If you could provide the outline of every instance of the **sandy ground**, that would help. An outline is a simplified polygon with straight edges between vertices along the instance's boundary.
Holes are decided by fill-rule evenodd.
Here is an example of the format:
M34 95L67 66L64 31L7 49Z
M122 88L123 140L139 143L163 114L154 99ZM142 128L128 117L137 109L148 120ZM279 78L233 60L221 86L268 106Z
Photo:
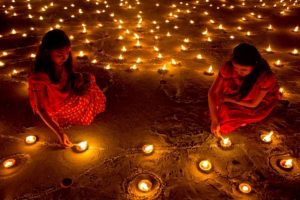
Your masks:
M300 5L295 1L252 2L234 1L186 1L181 4L177 1L141 1L139 5L134 1L123 2L124 6L120 6L118 1L107 1L109 6L103 1L74 1L74 8L71 1L54 1L54 6L50 5L51 1L44 2L31 0L32 11L28 9L28 2L0 2L0 35L0 61L5 65L0 67L0 199L179 199L300 199L300 135L299 128L300 116L299 55L289 53L295 48L300 50L300 32L293 32L294 27L299 26ZM88 71L95 74L99 87L104 90L107 97L107 108L105 112L96 117L92 125L86 127L74 126L66 131L74 144L86 139L89 143L89 149L81 154L69 149L61 149L54 135L31 110L28 99L26 78L32 63L31 53L35 53L39 41L44 33L58 23L69 35L73 35L73 56L77 56L83 50L87 57L77 59L78 71ZM257 46L261 53L270 63L280 84L285 89L284 98L273 113L264 121L241 128L228 136L234 145L226 151L218 146L218 141L209 131L210 124L208 117L207 92L222 63L229 57L232 48L240 42L250 42ZM144 193L137 191L137 182L142 178L149 178L153 184L152 192ZM285 171L278 167L277 160L292 158L294 167L291 171ZM211 160L213 167L210 173L204 173L199 170L198 163L205 159ZM260 133L274 131L273 142L267 145L260 140ZM249 183L252 187L251 194L243 194L238 189L238 185L243 182ZM7 158L14 158L18 161L15 167L8 169L3 168L2 163ZM35 145L25 145L24 138L31 134L38 136L39 140ZM144 144L153 144L155 149L153 154L145 155L141 149ZM136 71L127 71L139 56L143 60ZM68 188L62 188L60 183L65 178L72 178L73 184ZM211 65L214 66L215 76L207 76L202 73ZM134 32L139 35L142 47L135 48ZM140 10L142 19L142 29L135 28L139 20L136 16ZM165 75L157 72L165 63L168 71ZM284 63L284 67L275 67L274 63L278 58ZM172 57L181 63L175 66L170 63ZM87 33L82 33L82 23L86 24ZM189 49L180 52L180 45L184 45ZM126 58L123 62L118 60L120 53ZM269 53L265 50L270 44L273 52ZM196 54L201 54L204 58L197 61ZM121 52L121 47L126 46L128 52ZM120 20L123 20L122 29L118 28ZM156 58L159 52L163 55L162 59ZM158 53L153 50L154 46L160 48ZM119 35L123 35L125 40L118 40ZM190 43L184 43L184 38L189 38ZM18 34L11 34L12 29L16 30ZM40 10L46 4L49 9ZM246 32L251 30L251 35L247 37ZM111 70L104 69L109 63ZM34 15L32 19L28 19L28 14ZM224 30L217 29L221 23ZM166 36L167 31L171 33L171 37ZM208 35L201 34L207 29ZM209 23L210 19L214 20L215 24ZM155 35L159 36L158 40L153 39ZM207 37L211 37L212 41L208 42ZM84 14L77 12L81 8ZM272 30L266 29L272 24ZM98 63L91 63L95 58ZM125 34L127 28L131 33ZM86 38L91 42L85 44ZM14 68L18 73L13 74ZM235 38L229 39L232 34ZM240 32L238 26L243 28ZM245 17L246 21L240 20Z

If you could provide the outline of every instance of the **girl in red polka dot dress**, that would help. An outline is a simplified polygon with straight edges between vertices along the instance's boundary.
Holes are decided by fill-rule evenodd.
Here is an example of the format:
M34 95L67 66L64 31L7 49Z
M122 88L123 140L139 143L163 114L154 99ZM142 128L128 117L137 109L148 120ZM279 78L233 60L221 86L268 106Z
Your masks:
M46 124L58 137L62 145L66 147L70 147L73 145L64 131L62 129L72 125L89 125L97 114L104 112L105 108L106 97L96 84L95 77L89 73L82 73L74 72L74 66L72 61L71 44L67 35L61 30L56 29L46 33L39 48L34 65L29 76L29 100L34 113L37 113Z

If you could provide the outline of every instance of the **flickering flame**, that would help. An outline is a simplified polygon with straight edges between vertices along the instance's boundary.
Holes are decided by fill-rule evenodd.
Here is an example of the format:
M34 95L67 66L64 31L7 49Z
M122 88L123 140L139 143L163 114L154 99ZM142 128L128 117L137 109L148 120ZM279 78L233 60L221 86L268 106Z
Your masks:
M292 52L292 54L297 55L298 54L298 50L296 49L295 48Z
M181 45L181 49L182 51L186 51L188 49L183 45Z
M16 34L16 30L14 29L12 29L11 34Z
M154 145L150 144L145 144L147 145L144 145L142 149L145 154L149 154L153 152L154 150Z
M79 54L80 57L84 57L84 52L82 51L80 51Z
M111 69L110 65L109 64L105 66L106 71L107 70Z
M136 61L136 63L141 63L141 61L142 61L140 57L138 57Z
M213 73L213 69L212 65L208 68L207 72L208 74L212 74Z
M282 95L284 92L284 88L280 87L279 90L279 91Z
M77 150L80 151L85 151L87 149L88 145L87 141L83 141L77 144Z
M144 179L142 180L138 183L138 187L140 191L145 192L149 192L152 188L152 184L150 180Z
M161 53L159 53L157 57L160 59L163 57Z
M271 52L272 51L270 43L268 47L266 50L267 52Z
M139 40L138 39L135 45L136 47L140 47L141 45Z
M2 67L6 64L5 63L4 64L1 60L0 63L0 67Z
M273 133L273 131L270 131L270 133L264 136L263 139L264 142L271 142Z
M204 171L209 171L212 167L212 163L211 165L210 161L206 160L202 160L199 164L200 169Z
M231 142L229 138L223 138L222 136L222 139L220 143L222 147L230 147L231 146Z
M293 30L293 32L298 32L299 28L299 26L296 26Z
M125 46L123 46L121 50L122 52L126 52L127 50Z
M221 30L223 29L223 28L222 24L221 24L217 27Z
M133 65L129 68L132 70L136 70L137 68L136 64Z
M14 166L16 162L16 160L12 158L10 159L8 159L3 162L4 169L5 168L9 168Z
M167 69L166 64L164 64L162 68L161 69L161 70L166 71Z
M34 144L36 142L37 138L37 137L33 135L29 135L31 136L27 136L25 139L25 142L28 144Z
M275 64L277 65L281 65L281 61L278 59Z
M94 58L91 62L94 64L98 63L97 62L96 58L95 60Z
M12 72L12 74L17 74L18 72L15 68Z
M206 27L205 31L202 32L203 35L207 35L208 33L208 31Z
M185 38L184 41L185 43L189 43L189 38Z
M252 190L250 185L246 183L241 183L239 186L239 188L242 193L246 193L246 194L251 192L251 190Z
M225 145L229 144L229 138L224 138L223 142Z
M284 165L287 167L292 167L293 164L292 163L293 160L291 159L289 159L285 161Z
M198 54L197 57L197 59L202 59L202 55L200 54Z
M174 59L171 60L172 65L177 65L177 61Z

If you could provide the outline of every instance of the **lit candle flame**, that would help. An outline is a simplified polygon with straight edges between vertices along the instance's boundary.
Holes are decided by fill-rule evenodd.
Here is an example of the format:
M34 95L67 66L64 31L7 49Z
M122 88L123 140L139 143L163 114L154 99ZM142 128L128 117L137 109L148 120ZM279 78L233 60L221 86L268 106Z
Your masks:
M29 135L31 136L27 136L25 139L25 142L28 144L34 144L36 142L37 138L37 137L33 135Z
M143 192L147 192L151 190L152 186L152 185L151 181L144 179L145 180L141 180L138 184L138 186L139 190L141 190Z
M297 55L298 54L298 50L296 49L295 48L292 52L292 54Z
M299 28L299 26L296 26L293 31L296 32L298 32Z
M264 142L270 142L272 139L273 131L270 131L270 133L264 136L263 139Z
M292 165L292 161L294 160L290 159L287 159L289 160L286 160L284 165L288 167L291 167Z
M267 52L271 52L272 51L270 43L268 47L266 50Z
M145 144L147 145L144 145L142 149L144 153L148 154L152 153L154 149L154 145L150 144Z
M17 160L10 158L12 159L8 159L3 162L4 169L5 168L9 168L15 165L16 161Z
M200 169L204 171L208 171L211 170L212 166L213 165L209 162L211 161L206 160L202 160L199 164Z
M85 151L87 149L88 145L87 141L83 141L77 144L77 150L80 151Z

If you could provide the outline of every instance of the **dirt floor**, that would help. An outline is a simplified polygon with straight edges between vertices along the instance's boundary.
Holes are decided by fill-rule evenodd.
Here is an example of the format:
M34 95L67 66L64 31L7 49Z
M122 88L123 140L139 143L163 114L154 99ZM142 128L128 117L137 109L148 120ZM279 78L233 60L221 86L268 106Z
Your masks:
M0 109L0 199L147 199L169 199L174 200L203 199L267 199L300 199L300 94L300 55L290 53L295 49L300 50L300 29L298 32L300 13L300 3L295 0L267 1L235 1L223 0L177 1L173 0L141 1L94 0L78 1L40 1L36 0L22 1L0 1ZM104 91L107 98L107 106L105 112L97 116L91 126L74 126L66 130L72 142L88 141L89 149L81 154L71 149L63 149L59 146L57 138L41 120L34 114L29 106L27 76L41 38L51 27L63 29L72 38L72 52L77 61L79 71L90 71L96 76L99 87ZM278 106L268 118L259 123L248 125L228 135L232 143L232 148L222 149L217 140L210 132L207 97L208 89L216 76L220 67L229 57L233 48L240 42L248 42L254 44L269 62L284 92L283 97ZM152 189L148 192L138 191L138 184L141 179L149 179L152 183ZM289 158L293 159L293 168L289 170L280 169L278 161ZM212 165L211 171L206 173L199 169L200 160L209 160ZM267 144L261 141L260 134L274 131L272 143ZM248 195L239 191L239 183L248 183L253 189ZM36 135L39 141L32 145L25 144L24 140L27 135ZM154 144L154 152L146 156L142 150L143 144ZM15 166L7 169L3 167L3 161L12 157L17 161ZM214 68L214 76L208 76L204 74L210 65ZM68 178L74 183L65 188L60 184ZM278 67L274 64L279 58L284 66ZM165 64L168 73L159 73ZM129 70L135 64L138 70ZM120 51L125 45L127 52ZM270 44L272 52L266 51ZM197 54L201 54L202 59L197 59ZM142 63L135 63L139 57ZM172 58L176 60L176 64L171 63ZM139 40L141 47L135 46ZM185 51L181 50L181 44L185 47ZM160 52L163 58L157 58ZM121 53L124 59L118 59ZM80 50L85 55L80 57Z

